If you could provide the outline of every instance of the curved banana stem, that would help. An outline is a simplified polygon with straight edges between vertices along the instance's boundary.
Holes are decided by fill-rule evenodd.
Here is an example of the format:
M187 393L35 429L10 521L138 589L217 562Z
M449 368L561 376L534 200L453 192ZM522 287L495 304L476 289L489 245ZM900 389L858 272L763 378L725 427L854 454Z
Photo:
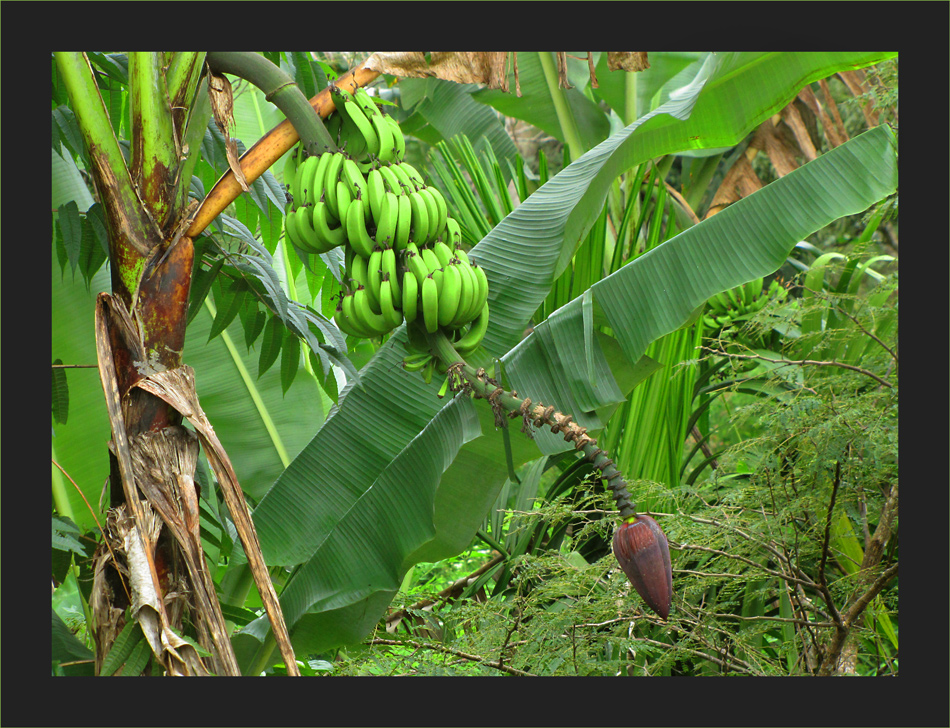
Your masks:
M215 73L227 73L246 80L265 94L265 99L278 107L295 128L309 153L318 154L328 150L332 152L336 151L336 146L321 120L300 89L291 77L273 62L256 52L217 52L208 52L206 59L208 65Z
M247 182L251 183L259 177L301 139L290 120L284 120L263 137L240 158L241 168ZM196 213L187 235L195 239L208 225L241 194L242 189L232 171L227 170L207 195ZM371 82L379 75L378 71L367 69L361 64L337 79L335 85L352 90ZM335 110L328 89L324 89L308 101L321 118L325 118Z
M583 451L585 456L606 480L621 516L625 520L637 515L635 505L627 489L623 476L604 450L598 447L596 440L587 435L586 429L573 422L571 416L560 413L553 407L520 398L516 391L507 391L495 380L489 377L483 368L476 369L464 361L440 329L427 336L432 352L448 365L449 386L453 392L465 391L470 393L476 398L486 399L490 404L495 415L496 427L507 427L506 419L522 418L522 432L531 436L531 424L536 427L549 426L553 432L559 433L578 450Z

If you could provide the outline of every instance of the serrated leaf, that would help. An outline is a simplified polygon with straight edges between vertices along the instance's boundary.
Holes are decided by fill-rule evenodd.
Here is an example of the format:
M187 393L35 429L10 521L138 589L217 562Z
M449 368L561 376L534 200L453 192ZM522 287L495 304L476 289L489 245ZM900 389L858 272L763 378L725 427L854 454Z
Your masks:
M82 246L82 226L78 206L73 200L58 208L58 221L63 240L63 244L72 270L76 270Z
M283 340L284 328L280 321L277 317L270 317L267 321L264 327L264 331L260 341L260 350L258 374L258 379L270 368L277 359L280 353Z
M267 313L259 308L255 303L253 310L242 310L242 323L243 327L245 344L248 350L253 346L262 332L268 319Z
M106 261L108 257L100 242L95 223L88 215L82 217L82 223L81 244L77 261L79 269L87 283L91 282L92 278Z
M284 394L288 391L300 367L300 341L293 333L285 329L282 349L281 354L281 383Z
M52 111L52 117L53 121L60 133L60 139L73 156L81 156L85 153L81 134L74 112L69 108L65 106L60 106ZM59 152L58 147L54 146L54 151Z
M209 341L220 335L235 318L244 303L244 298L248 292L248 287L245 281L239 279L230 282L225 288L215 282L214 287L216 292L215 301L217 308L217 314L208 337Z
M209 269L205 270L200 264L200 259L196 260L196 265L191 284L187 322L190 324L201 309L201 307L225 262L223 258L217 258Z
M67 423L69 404L69 395L67 379L65 369L53 367L52 372L51 392L52 408L52 412L54 419L57 423L65 425ZM56 364L63 364L62 360L57 358L53 363Z

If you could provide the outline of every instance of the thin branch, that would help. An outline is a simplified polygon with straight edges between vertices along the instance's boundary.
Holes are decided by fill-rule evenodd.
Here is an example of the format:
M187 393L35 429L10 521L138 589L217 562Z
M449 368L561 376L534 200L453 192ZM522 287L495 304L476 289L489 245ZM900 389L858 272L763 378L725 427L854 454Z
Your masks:
M756 674L747 663L743 666L734 658L728 657L724 659L710 655L701 651L681 645L677 645L676 649L686 652L711 662L723 669L735 669L736 671L751 674ZM646 638L641 638L636 641L670 649L671 645L659 641Z
M842 627L841 618L835 605L827 583L825 568L829 551L832 519L838 490L841 478L840 461L836 461L835 476L833 482L829 505L827 511L825 528L818 574L818 584L827 605L831 613L832 618L837 626Z
M875 380L885 387L893 388L893 384L885 380L874 373L856 366L834 361L827 361L803 359L802 360L774 359L756 354L747 355L731 353L708 347L701 348L717 355L738 359L755 359L770 363L777 364L805 366L805 365L820 366L828 366L841 368L857 372L867 376Z
M406 646L421 649L427 649L437 652L454 655L463 659L475 662L516 676L536 676L531 673L527 672L488 660L483 657L467 653L442 645L418 642L414 640L393 640L378 638L369 639L368 644L373 645Z
M841 306L836 304L833 304L836 310L842 313L850 319L855 325L863 333L877 343L893 358L894 362L898 362L898 354L889 347L879 338L874 334L866 329L858 320L855 316Z
M836 627L835 623L831 622L819 622L803 619L788 618L768 616L743 616L735 614L725 613L714 613L708 612L708 616L726 619L732 619L740 621L763 621L789 623L802 626L821 627Z
M670 541L669 547L678 550L694 550L701 551L718 555L743 562L765 573L796 584L811 588L817 588L816 584L810 580L805 580L794 577L786 573L779 572L768 568L752 560L740 555L732 554L719 550L692 544L680 544Z
M845 616L845 622L850 625L868 605L883 589L887 584L891 580L897 575L899 564L895 563L884 571L869 587L867 591L852 604L848 609Z

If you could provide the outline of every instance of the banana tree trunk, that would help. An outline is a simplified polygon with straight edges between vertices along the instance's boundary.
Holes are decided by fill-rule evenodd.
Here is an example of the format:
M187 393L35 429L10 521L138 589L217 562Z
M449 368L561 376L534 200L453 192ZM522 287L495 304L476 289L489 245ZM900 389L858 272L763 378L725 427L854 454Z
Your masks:
M192 239L185 234L192 221L193 208L186 207L188 189L198 149L210 116L208 104L196 103L205 54L130 53L129 72L132 143L128 166L113 131L88 58L83 53L56 53L56 60L87 149L91 177L105 213L113 292L99 294L96 309L96 339L100 373L111 423L110 462L110 503L102 543L96 553L91 604L97 673L101 672L127 621L134 621L151 650L155 666L168 675L241 674L201 546L197 487L194 476L200 442L211 462L250 560L279 642L289 673L299 675L273 589L263 564L247 508L231 466L196 400L191 370L182 363L194 253ZM181 633L186 620L195 626L199 643L211 656L205 660ZM108 672L122 671L121 659L113 655ZM182 426L183 415L192 422L196 433Z

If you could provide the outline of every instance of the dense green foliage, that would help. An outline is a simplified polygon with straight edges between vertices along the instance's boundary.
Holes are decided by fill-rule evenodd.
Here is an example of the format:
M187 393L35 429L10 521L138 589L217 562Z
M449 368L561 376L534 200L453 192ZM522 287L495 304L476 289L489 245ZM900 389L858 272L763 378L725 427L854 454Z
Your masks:
M596 54L601 88L558 89L547 82L536 57L522 59L523 99L432 79L388 79L374 90L414 140L407 155L444 193L466 239L494 266L491 343L475 357L504 382L549 393L566 371L571 381L556 396L576 405L597 372L619 392L595 391L583 413L632 486L640 510L656 514L671 542L675 597L669 623L646 611L611 554L615 505L591 467L547 433L494 428L488 408L444 401L438 390L401 370L403 339L347 341L344 353L327 334L343 261L332 253L301 260L283 243L280 163L264 174L198 239L185 360L196 369L202 405L227 448L249 499L285 613L300 619L295 637L304 675L709 675L898 674L897 403L897 196L830 224L793 246L781 268L756 280L749 261L709 261L711 276L739 285L686 321L667 328L632 365L627 339L641 325L634 317L606 319L594 287L637 300L633 263L648 271L655 250L748 194L732 195L726 180L747 161L762 184L782 181L764 139L767 135L808 171L805 144L782 111L797 86L758 90L763 120L752 126L730 89L728 63L737 63L756 82L756 65L742 54L719 61L695 54L659 53L631 89L607 72L605 54ZM54 664L56 672L74 674L88 658L89 557L97 541L107 433L95 371L53 369L54 458L68 475L54 467ZM86 154L54 68L54 356L69 364L95 362L91 336L76 323L89 315L95 291L109 287L103 210L89 193ZM202 539L243 670L281 674L234 528L209 468L199 465ZM862 98L832 75L827 98L817 80L804 86L842 118L846 137L869 129L864 102L896 129L896 58L871 67ZM123 55L90 54L118 139L128 142L127 65ZM249 145L281 119L258 92L236 82L236 135ZM227 168L224 137L212 122L202 139L191 188L199 201ZM289 70L309 97L342 69L296 54L265 54ZM588 199L550 185L538 197L560 216L556 233L530 220L531 198L561 171L591 188ZM512 144L497 113L543 125L542 145L563 158ZM629 130L711 67L719 84L648 120L640 137ZM836 131L795 101L819 158L842 147ZM567 305L586 301L583 323L599 332L595 350L551 345L572 340ZM699 147L668 153L656 141L687 123L697 98L708 103L694 119ZM630 144L607 145L598 166L568 151L567 137L596 146L626 127ZM130 664L145 666L144 643L127 635ZM563 116L551 99L563 92L575 114ZM678 291L651 306L676 311ZM739 143L726 149L710 141L738 134ZM794 199L803 205L817 204L807 189ZM820 69L847 61L826 53ZM584 78L587 62L578 61L571 78ZM508 351L525 333L518 358ZM516 258L518 277L503 266Z

